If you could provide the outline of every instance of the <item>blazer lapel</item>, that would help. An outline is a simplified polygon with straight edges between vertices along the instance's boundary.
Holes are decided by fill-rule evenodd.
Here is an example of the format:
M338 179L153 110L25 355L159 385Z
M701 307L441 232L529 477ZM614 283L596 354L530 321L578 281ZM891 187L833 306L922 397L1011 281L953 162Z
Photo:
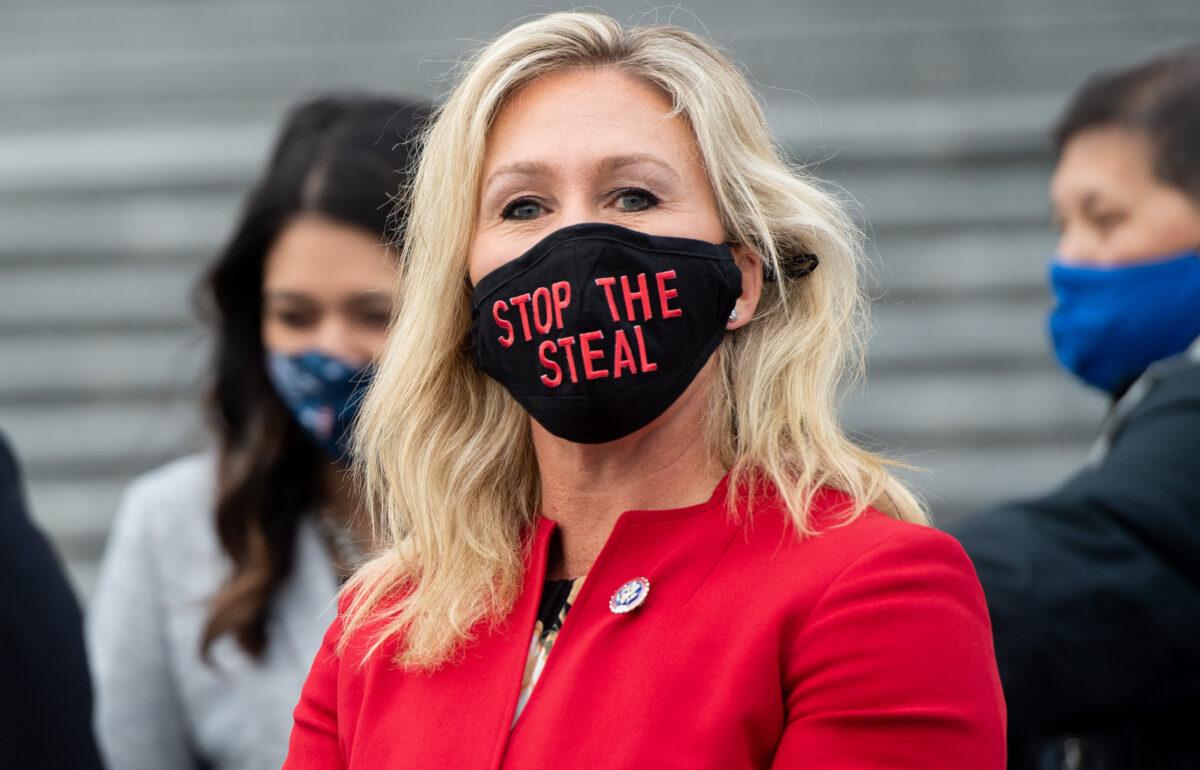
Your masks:
M464 649L455 661L429 673L414 673L393 668L386 651L374 659L370 666L385 666L388 670L371 674L366 679L375 680L372 709L385 717L369 729L370 735L356 729L351 767L383 767L394 754L395 741L403 741L411 748L409 767L452 767L458 770L496 770L500 767L510 734L545 573L548 545L556 524L539 518L520 594L510 616L495 629L479 628L475 641Z
M599 681L598 677L618 677L640 670L641 661L670 653L671 627L690 622L688 605L734 540L745 533L745 521L741 516L730 517L725 505L726 479L722 480L707 502L678 509L628 511L622 514L587 576L581 592L568 613L532 695L513 731L503 766L516 770L544 766L545 757L539 755L549 736L571 720L564 714L589 699L588 688ZM651 587L642 605L628 615L614 614L609 605L614 593L629 581L645 577ZM616 649L631 651L627 666L619 663L597 670L597 660L607 660ZM636 725L638 709L650 707L651 699L624 703L629 725Z

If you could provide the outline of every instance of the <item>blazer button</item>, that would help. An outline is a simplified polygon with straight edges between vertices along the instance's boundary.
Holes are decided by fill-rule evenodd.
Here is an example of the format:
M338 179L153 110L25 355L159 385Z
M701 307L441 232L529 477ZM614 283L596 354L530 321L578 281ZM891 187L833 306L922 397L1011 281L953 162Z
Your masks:
M647 578L639 577L630 580L615 591L610 600L609 607L611 612L619 615L628 613L641 606L647 598L651 586Z

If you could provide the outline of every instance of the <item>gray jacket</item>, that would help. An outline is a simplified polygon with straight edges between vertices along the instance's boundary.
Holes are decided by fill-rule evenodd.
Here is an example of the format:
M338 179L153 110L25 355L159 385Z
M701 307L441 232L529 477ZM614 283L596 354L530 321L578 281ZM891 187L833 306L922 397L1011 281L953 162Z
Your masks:
M268 630L269 645L262 661L253 661L227 636L212 646L213 667L200 660L200 642L209 602L229 572L229 564L218 543L214 520L215 457L208 454L179 459L138 479L128 488L116 517L87 624L87 638L95 686L97 736L111 770L165 770L202 768L225 770L277 770L284 760L292 722L292 711L322 636L335 614L336 579L314 520L306 517L299 530L294 571L276 599Z

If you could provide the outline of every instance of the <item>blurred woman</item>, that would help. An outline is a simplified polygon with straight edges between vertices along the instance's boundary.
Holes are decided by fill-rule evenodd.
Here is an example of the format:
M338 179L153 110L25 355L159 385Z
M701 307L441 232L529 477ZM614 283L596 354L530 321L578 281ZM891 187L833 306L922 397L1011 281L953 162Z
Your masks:
M395 253L384 244L393 238L393 201L410 161L408 139L418 124L419 107L388 99L330 96L297 106L287 119L264 176L244 207L240 223L201 288L217 344L209 400L217 446L214 451L178 460L135 481L123 499L105 557L89 624L97 698L97 728L103 752L113 768L277 768L284 758L291 716L305 672L330 620L338 585L366 555L369 531L359 514L362 502L342 478L347 459L344 438L383 341L395 294Z
M1057 301L1049 321L1054 350L1065 367L1086 383L1111 394L1115 401L1090 464L1051 495L992 510L966 520L955 530L977 565L995 625L997 653L1010 707L1013 768L1195 768L1200 760L1200 737L1195 724L1200 708L1200 235L1200 48L1191 48L1129 70L1094 78L1075 96L1056 129L1058 160L1050 192L1062 234L1049 277Z
M952 539L927 527L921 506L876 457L852 445L835 421L836 388L852 357L861 298L855 276L863 253L843 210L774 150L761 109L741 72L710 43L677 27L626 28L605 15L565 12L517 26L481 51L429 130L415 182L403 272L404 300L362 419L359 449L389 545L353 578L305 685L290 746L287 768L878 768L999 770L1004 764L1003 711L982 595L967 558Z

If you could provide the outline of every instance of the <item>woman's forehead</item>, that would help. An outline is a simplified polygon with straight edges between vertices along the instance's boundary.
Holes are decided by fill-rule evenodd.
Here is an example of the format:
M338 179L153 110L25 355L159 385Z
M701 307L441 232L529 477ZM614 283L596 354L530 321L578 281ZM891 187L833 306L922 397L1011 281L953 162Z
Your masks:
M673 111L671 101L657 89L614 69L572 69L543 76L514 94L502 107L489 133L484 164L484 182L504 171L524 171L545 174L577 171L588 167L612 171L639 165L661 165L686 174L688 164L696 164L695 138L687 121Z
M1122 195L1154 183L1152 151L1148 141L1141 135L1121 128L1107 127L1082 132L1067 142L1055 170L1051 186L1051 196L1058 202L1062 203L1074 198L1082 199L1089 196Z

